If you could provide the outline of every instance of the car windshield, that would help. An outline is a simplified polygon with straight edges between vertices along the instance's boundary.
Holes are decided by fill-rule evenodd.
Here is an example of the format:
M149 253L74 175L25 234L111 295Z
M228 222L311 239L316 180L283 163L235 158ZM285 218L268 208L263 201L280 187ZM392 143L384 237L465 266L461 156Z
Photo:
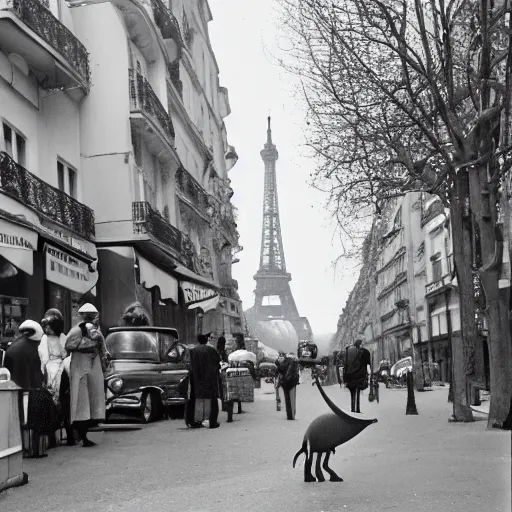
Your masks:
M140 331L121 331L109 334L106 339L106 343L107 349L114 359L132 359L152 361L159 361L158 345L156 333Z

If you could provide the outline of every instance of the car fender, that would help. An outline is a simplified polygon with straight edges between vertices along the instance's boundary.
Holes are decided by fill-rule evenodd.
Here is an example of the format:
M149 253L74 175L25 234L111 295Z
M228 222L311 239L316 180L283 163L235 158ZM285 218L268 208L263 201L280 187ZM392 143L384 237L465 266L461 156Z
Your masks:
M148 386L143 386L139 387L140 392L141 391L150 390L154 390L159 392L161 396L164 392L165 391L161 388L157 386L151 385Z

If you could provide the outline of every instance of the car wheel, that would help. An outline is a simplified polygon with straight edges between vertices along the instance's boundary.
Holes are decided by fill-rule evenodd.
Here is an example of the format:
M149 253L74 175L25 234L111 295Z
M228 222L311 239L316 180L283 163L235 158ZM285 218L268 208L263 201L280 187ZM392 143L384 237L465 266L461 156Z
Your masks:
M141 398L141 408L142 418L145 423L149 423L155 420L157 415L158 409L158 402L156 394L149 392L145 391Z

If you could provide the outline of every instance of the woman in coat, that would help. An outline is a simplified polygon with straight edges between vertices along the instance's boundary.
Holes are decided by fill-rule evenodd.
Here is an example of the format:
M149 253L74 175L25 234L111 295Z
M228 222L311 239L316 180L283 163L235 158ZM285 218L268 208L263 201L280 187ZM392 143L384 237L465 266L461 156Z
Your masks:
M38 350L41 363L41 370L45 378L46 387L51 394L54 401L60 413L60 425L64 425L67 435L67 445L74 445L74 439L73 432L70 425L69 410L69 368L70 360L65 349L66 337L63 332L64 328L64 323L62 315L59 310L51 308L46 312L41 324L45 333L42 338ZM56 447L56 441L55 430L49 434L49 447Z
M99 322L99 315L97 309L91 304L86 303L77 311L83 320L68 333L66 344L66 350L71 353L70 374L70 410L71 422L79 434L83 447L88 447L96 445L86 437L89 429L105 419L105 397L103 372L107 362L107 352L104 339L98 326Z

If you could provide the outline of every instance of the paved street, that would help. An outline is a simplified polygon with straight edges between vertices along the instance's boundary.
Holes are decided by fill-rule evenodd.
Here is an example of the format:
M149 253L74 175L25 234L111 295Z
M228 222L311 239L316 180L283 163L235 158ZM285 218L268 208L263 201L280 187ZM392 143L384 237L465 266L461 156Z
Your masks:
M136 512L177 510L187 512L241 511L261 512L271 510L320 512L349 511L359 512L394 511L463 511L510 512L510 433L495 431L487 432L485 420L471 424L449 424L450 406L446 401L448 388L416 394L419 416L405 416L406 394L404 390L387 390L381 386L381 404L367 402L367 392L361 401L365 415L375 416L380 420L335 453L330 465L345 479L343 483L303 483L303 467L291 469L293 455L300 448L304 432L312 418L328 410L317 390L307 381L298 389L298 419L294 422L286 421L284 412L276 413L273 396L258 393L255 404L245 404L246 413L237 417L233 424L225 424L226 414L221 412L221 429L186 430L182 420L160 421L140 431L93 433L90 438L100 443L94 448L62 447L50 451L48 459L24 461L30 481L27 486L7 491L0 496L1 512L49 511L56 512L115 511ZM348 391L332 386L324 389L345 409L349 403Z

